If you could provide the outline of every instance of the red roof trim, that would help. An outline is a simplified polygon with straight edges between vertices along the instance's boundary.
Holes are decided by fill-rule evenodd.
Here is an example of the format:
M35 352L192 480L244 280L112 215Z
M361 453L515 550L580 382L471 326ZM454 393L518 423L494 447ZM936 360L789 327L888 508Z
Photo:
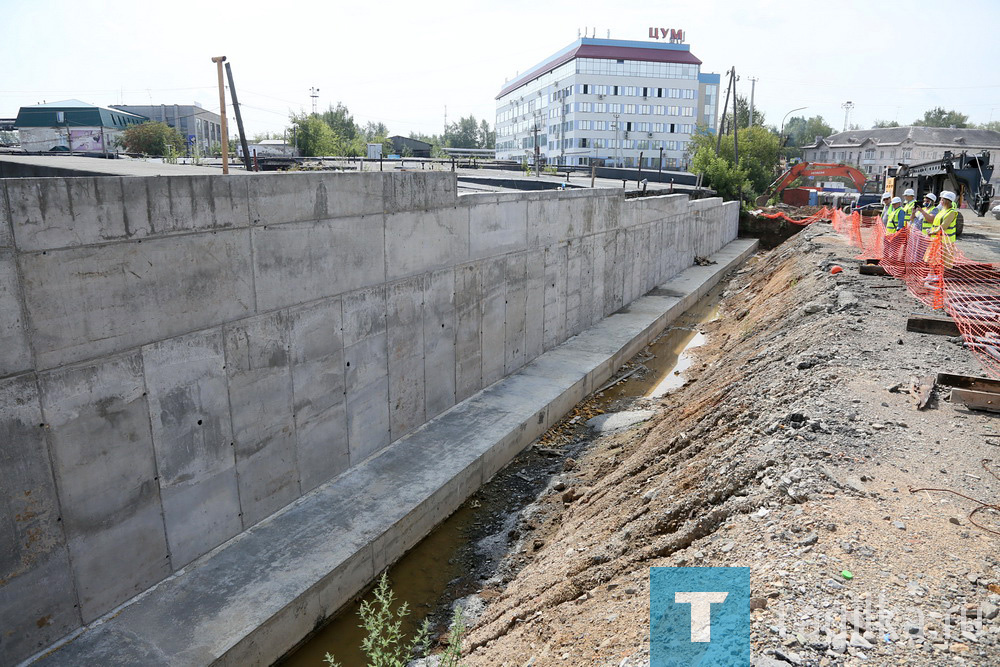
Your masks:
M702 61L688 51L677 50L651 49L628 47L584 44L520 77L502 89L496 99L502 97L525 83L538 77L575 58L581 57L618 60L623 59L651 62L690 64L701 65Z

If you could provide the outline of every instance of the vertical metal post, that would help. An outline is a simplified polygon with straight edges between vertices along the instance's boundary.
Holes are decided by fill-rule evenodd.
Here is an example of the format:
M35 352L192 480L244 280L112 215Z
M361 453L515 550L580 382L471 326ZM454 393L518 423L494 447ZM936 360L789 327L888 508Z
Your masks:
M735 71L735 67L733 67L732 72L733 102L733 115L734 151L734 167L739 168L738 141L737 99L735 92L737 79Z
M592 159L591 164L591 188L595 188L596 170L596 164Z
M223 174L228 174L228 132L226 116L225 91L223 76L223 64L226 59L225 56L211 58L217 65L218 81L220 101L222 164Z
M658 173L662 173L663 163L663 148L662 145L659 149L659 166Z
M721 146L721 141L723 126L724 126L726 110L728 106L730 96L733 86L733 80L730 76L730 81L727 87L726 99L723 108L723 112L720 116L717 134L716 157L719 154Z
M242 120L241 112L238 100L230 63L226 61L225 67L229 83L231 96L233 101L235 113L244 160L244 165L247 172L251 172L251 160Z

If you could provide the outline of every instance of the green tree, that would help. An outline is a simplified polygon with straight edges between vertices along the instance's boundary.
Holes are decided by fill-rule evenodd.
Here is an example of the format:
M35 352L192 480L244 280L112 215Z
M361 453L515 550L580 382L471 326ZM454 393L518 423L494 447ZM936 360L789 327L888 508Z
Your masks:
M184 138L177 130L162 122L154 121L149 121L137 125L133 125L125 129L118 139L119 144L124 147L127 152L158 156L165 156L171 153L175 155L183 151L186 146Z
M946 110L942 107L936 107L925 112L923 118L913 122L914 126L969 128L968 116L953 110Z
M1000 121L990 121L990 122L978 124L976 127L978 129L988 130L993 131L1000 132Z
M457 148L480 148L479 124L474 115L468 117L460 118L458 122L449 125L444 137L447 146Z
M481 148L495 148L495 131L491 130L488 122L484 119L480 122L479 131L479 143Z
M834 129L826 123L822 116L817 115L810 118L795 116L788 120L784 127L784 134L787 139L787 145L795 147L811 144L817 136L826 137L834 134Z
M892 121L886 120L876 119L873 124L871 129L894 128L900 127L899 123L893 119Z
M738 124L739 128L745 128L750 126L750 116L749 103L747 98L741 95L736 95L736 101ZM730 101L729 106L725 111L724 118L725 120L724 131L731 133L732 121L733 117L732 110L732 101ZM765 118L764 114L759 108L755 106L753 114L753 125L758 126L763 126L765 122Z
M352 116L346 106L339 101L335 107L328 107L328 110L321 114L321 118L332 130L335 135L342 141L349 144L355 140L361 132L355 123Z
M327 123L323 121L319 115L293 114L291 118L292 126L290 132L302 156L310 157L340 155L341 142Z
M739 153L739 165L734 164L733 134L722 135L719 156L715 155L717 136L704 132L694 135L690 146L692 171L705 174L706 183L726 199L754 198L765 190L772 180L780 156L780 144L777 135L763 127L756 126L742 129L738 132Z

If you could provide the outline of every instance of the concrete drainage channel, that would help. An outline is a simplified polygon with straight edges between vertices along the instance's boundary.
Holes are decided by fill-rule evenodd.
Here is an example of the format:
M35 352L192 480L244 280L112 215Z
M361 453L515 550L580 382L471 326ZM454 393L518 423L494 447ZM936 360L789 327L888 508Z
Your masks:
M735 240L711 256L712 264L691 266L667 282L430 421L370 459L307 494L210 553L37 659L38 664L272 664L457 510L516 455L590 395L721 280L723 275L755 252L756 240ZM542 481L513 475L525 485L516 502L526 502L540 491ZM559 468L561 453L537 453L552 459L543 469ZM496 534L498 525L479 519L484 534ZM485 556L498 561L506 545L501 541L495 556ZM438 593L433 592L410 599L434 600ZM516 517L516 506L505 512Z
M653 416L652 401L684 385L684 372L692 363L691 351L708 341L698 327L716 318L724 285L717 284L679 316L646 347L624 364L617 373L517 456L465 502L462 506L387 571L397 604L406 601L411 611L404 621L404 632L411 636L426 617L432 621L432 638L445 634L455 605L463 606L466 620L472 622L495 591L504 587L527 562L525 555L539 547L531 532L535 515L544 511L541 497L565 492L576 459L586 452L596 436L633 426ZM367 664L360 647L365 634L358 614L362 599L374 600L371 593L354 601L277 663L282 667L305 667L321 665L329 652L343 665ZM712 278L717 281L736 264L728 264Z

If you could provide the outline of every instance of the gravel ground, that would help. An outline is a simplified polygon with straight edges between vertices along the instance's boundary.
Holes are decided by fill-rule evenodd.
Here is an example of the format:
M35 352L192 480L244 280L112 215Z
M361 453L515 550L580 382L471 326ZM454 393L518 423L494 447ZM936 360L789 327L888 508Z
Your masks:
M487 543L497 562L477 588L485 607L468 599L472 624L465 646L467 665L648 665L648 568L677 565L750 567L754 599L753 644L759 665L1000 665L1000 538L969 523L973 502L942 491L909 492L912 487L948 488L989 503L1000 503L1000 482L983 469L982 459L1000 459L1000 416L951 405L941 387L923 411L905 390L912 377L945 372L980 375L982 371L958 339L905 332L907 314L925 309L893 278L858 275L853 251L825 224L817 224L750 262L727 284L719 319L701 327L709 342L698 350L685 387L660 399L635 398L614 408L653 410L652 418L607 434L587 431L586 419L600 411L595 397L534 446L550 463L539 496ZM559 457L559 440L576 443L571 458ZM1000 513L977 517L1000 529ZM843 274L829 274L833 262L845 267Z

